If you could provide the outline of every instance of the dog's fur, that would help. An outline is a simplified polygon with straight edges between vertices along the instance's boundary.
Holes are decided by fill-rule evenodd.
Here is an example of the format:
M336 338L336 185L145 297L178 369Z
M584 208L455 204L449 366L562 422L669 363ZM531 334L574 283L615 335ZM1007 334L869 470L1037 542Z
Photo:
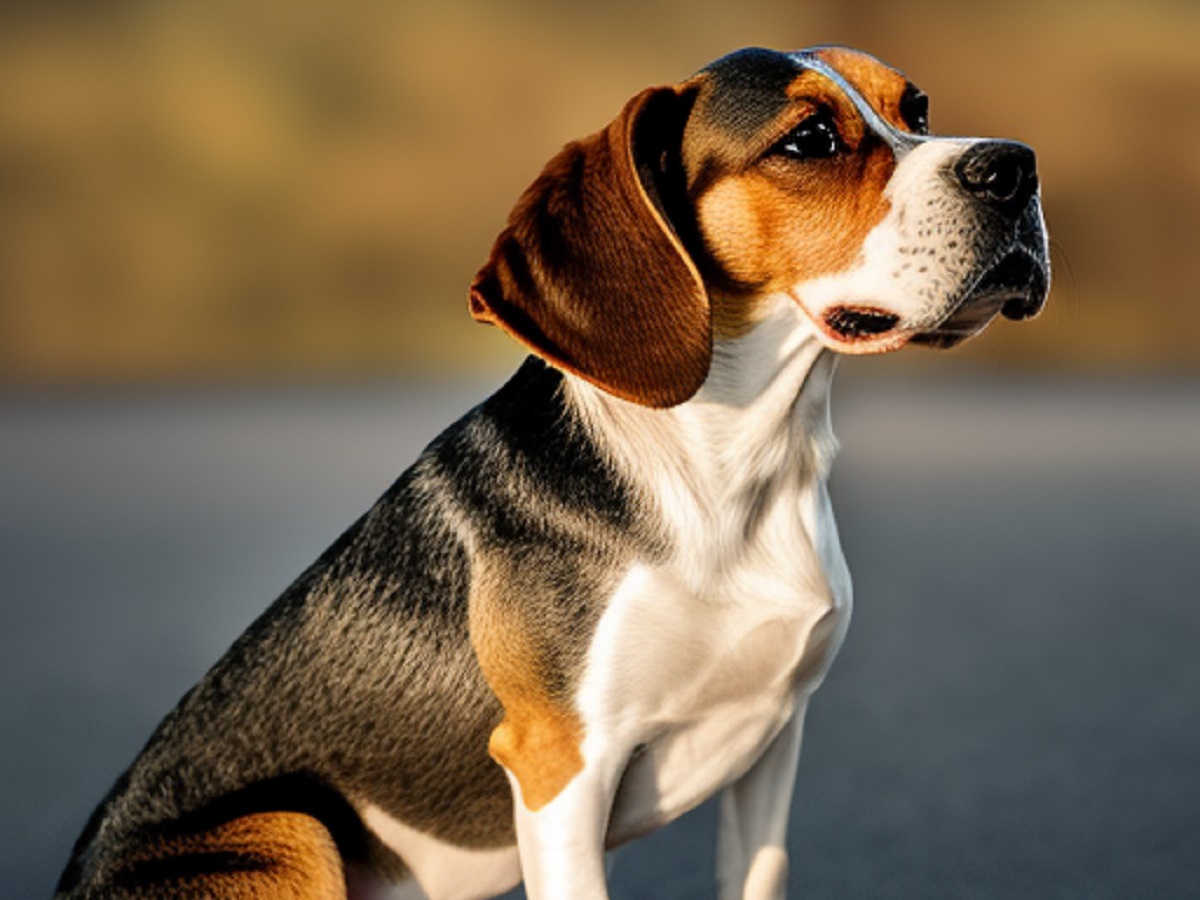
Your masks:
M485 897L525 880L531 898L605 897L604 849L656 828L722 791L717 868L721 897L780 898L786 885L785 831L806 700L822 680L847 628L851 590L824 484L835 450L827 409L836 352L884 352L914 341L947 347L979 331L1001 311L1014 320L1036 314L1047 292L1048 266L1033 154L1019 143L927 136L924 96L898 72L855 50L820 48L795 54L746 49L719 60L684 82L639 93L604 131L564 148L522 197L471 290L471 311L525 343L535 353L495 395L441 434L389 491L274 603L169 715L87 824L58 886L61 898L238 897Z

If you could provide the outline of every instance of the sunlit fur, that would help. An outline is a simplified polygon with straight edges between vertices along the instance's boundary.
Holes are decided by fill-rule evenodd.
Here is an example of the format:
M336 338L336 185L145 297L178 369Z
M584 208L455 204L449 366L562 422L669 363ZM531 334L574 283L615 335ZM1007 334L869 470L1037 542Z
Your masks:
M899 116L899 101L908 83L901 74L862 53L829 47L814 55L836 67L854 97L818 71L800 71L786 90L790 101L772 122L734 152L701 124L688 123L683 154L710 273L716 337L740 336L760 321L768 299L785 290L810 318L827 347L845 353L876 353L898 349L920 334L931 332L960 310L985 272L1019 244L1045 268L1045 229L1038 204L1032 203L1024 221L999 222L957 183L955 164L982 139L913 135ZM832 111L843 149L830 159L792 161L772 149L795 124L821 107ZM883 333L848 336L828 327L830 315L840 309L865 310L894 320ZM981 331L1002 308L999 295L965 319L954 337L962 339ZM860 112L868 105L884 133L873 131Z
M959 306L982 266L1009 248L982 234L971 199L949 181L947 174L971 140L937 139L921 143L901 160L884 192L890 212L866 235L853 265L840 272L802 279L789 287L789 292L818 325L827 311L839 305L870 305L900 316L896 328L880 338L849 343L821 329L833 348L847 352L874 352L901 347L914 333L932 330Z
M753 49L722 58L687 81L639 93L608 127L557 154L518 203L471 289L471 311L521 340L535 353L503 388L437 438L387 493L268 610L168 719L87 826L59 886L62 900L208 896L236 883L246 896L264 885L292 897L297 871L321 874L319 890L336 897L342 872L352 900L472 900L504 891L523 877L530 900L605 900L605 850L665 824L719 794L717 881L720 900L781 900L788 882L787 825L806 708L844 640L852 592L826 485L836 451L828 405L837 352L883 352L916 340L948 344L977 332L1002 310L1013 319L1037 313L1048 285L1044 230L1031 170L1015 211L957 176L955 166L977 141L909 133L900 105L911 86L902 74L859 52L826 48L792 55ZM838 152L809 159L774 151L791 128L819 110L837 123ZM189 854L255 822L294 822L304 828L255 832L255 849L229 860ZM296 809L300 812L258 819L264 805ZM148 846L164 848L150 868L141 865Z

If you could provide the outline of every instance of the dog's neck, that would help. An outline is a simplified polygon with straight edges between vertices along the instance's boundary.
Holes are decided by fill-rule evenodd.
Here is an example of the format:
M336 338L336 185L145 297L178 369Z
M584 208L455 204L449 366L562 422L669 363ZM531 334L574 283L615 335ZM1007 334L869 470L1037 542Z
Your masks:
M821 342L815 328L789 297L770 298L765 316L744 336L716 342L710 374L698 393L685 403L665 410L649 409L618 399L578 379L569 379L569 393L595 438L634 485L648 489L670 531L680 540L694 532L727 533L732 544L749 531L753 519L762 515L764 505L823 483L837 449L829 418L829 396L836 358Z

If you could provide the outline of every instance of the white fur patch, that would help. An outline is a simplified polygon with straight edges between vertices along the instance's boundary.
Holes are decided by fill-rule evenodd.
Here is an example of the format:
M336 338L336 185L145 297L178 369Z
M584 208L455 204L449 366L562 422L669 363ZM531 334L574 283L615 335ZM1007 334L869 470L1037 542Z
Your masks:
M373 900L475 900L500 893L518 884L522 876L516 846L494 850L470 850L447 843L415 829L397 820L369 803L360 810L364 823L386 845L401 857L413 874L415 881L393 886L364 887L363 895Z
M978 262L975 236L978 230L971 200L953 181L952 164L973 143L973 139L941 138L926 140L902 157L883 193L891 205L886 217L868 233L856 264L847 271L803 281L792 288L791 293L818 322L828 310L838 306L874 307L900 316L899 328L915 331L931 329L952 312Z
M848 621L851 589L824 485L835 447L829 424L828 393L834 362L792 300L777 296L766 320L748 336L718 344L709 379L693 399L669 410L647 410L602 394L587 385L573 385L576 403L614 459L658 511L673 550L666 561L634 565L610 599L592 641L576 703L585 723L584 762L601 765L633 753L613 810L610 836L617 843L666 823L746 772L787 722L799 700L818 686L839 646Z

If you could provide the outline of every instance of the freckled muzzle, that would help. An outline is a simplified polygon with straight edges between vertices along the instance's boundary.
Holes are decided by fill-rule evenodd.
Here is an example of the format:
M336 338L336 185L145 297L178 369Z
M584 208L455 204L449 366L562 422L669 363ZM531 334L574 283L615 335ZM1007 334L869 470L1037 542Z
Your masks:
M1031 318L1040 312L1048 292L1050 271L1035 152L1023 143L1003 139L938 137L899 129L821 58L803 57L804 65L826 76L841 89L860 114L867 131L892 149L895 164L883 193L890 207L863 240L857 261L848 269L798 282L788 291L831 349L850 355L894 351L911 341L941 347L953 346L977 334L999 315L1015 321Z
M982 331L999 314L1015 322L1030 318L1040 313L1048 291L1048 275L1045 263L1022 246L1008 253L986 271L956 310L933 330L916 334L912 339L914 343L943 348L954 346Z

